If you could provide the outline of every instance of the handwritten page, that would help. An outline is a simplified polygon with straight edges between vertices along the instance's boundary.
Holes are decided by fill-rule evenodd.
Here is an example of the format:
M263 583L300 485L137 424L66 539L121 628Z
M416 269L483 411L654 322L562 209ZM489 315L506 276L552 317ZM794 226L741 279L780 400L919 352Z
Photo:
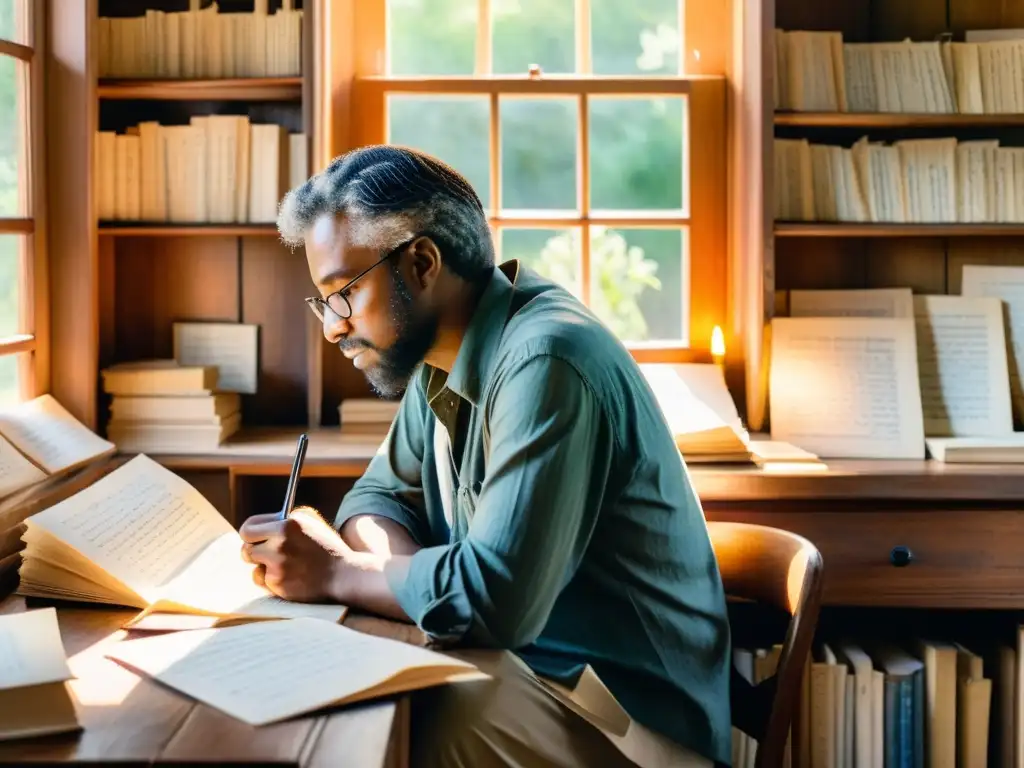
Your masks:
M927 436L989 436L1013 433L1011 397L1001 302L994 298L951 296L915 296L915 309L918 361L925 432Z
M790 292L790 317L818 317L843 316L897 318L910 318L914 317L913 294L910 288L893 288L889 289L827 290L794 290Z
M46 474L27 459L0 434L0 500L17 491L46 479Z
M1004 328L1007 337L1011 394L1015 414L1019 422L1024 424L1024 386L1021 381L1024 370L1024 267L976 265L964 265L962 273L962 283L961 292L963 296L997 298L1003 302Z
M160 588L221 535L234 532L233 528L202 495L183 479L141 453L79 493L28 519L31 528L41 529L60 539L97 566L148 601L157 597Z
M920 389L918 379L914 320L906 319L844 317L840 318L774 318L771 332L770 405L772 439L793 443L824 458L924 459L925 448Z
M229 715L252 725L263 725L333 705L441 684L454 680L487 678L471 664L424 648L352 630L341 625L301 617L290 621L258 622L226 628L173 633L119 643L106 655Z
M58 401L47 393L34 399L0 410L0 433L4 436L39 467L49 474L53 474L76 467L90 460L115 451L115 446L92 432L71 415Z
M0 616L0 690L64 681L72 677L67 661L58 625L56 610L51 607Z
M211 365L217 367L219 374L217 387L218 391L252 394L257 392L258 370L258 326L249 324L223 323L173 323L173 346L175 359L182 365Z

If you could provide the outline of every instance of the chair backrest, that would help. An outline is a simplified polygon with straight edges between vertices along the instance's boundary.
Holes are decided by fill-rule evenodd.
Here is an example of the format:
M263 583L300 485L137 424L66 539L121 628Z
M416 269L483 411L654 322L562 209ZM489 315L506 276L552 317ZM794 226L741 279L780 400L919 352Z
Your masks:
M731 691L734 725L758 741L755 767L782 766L788 736L818 620L823 582L823 565L820 553L809 540L790 532L765 526L744 523L709 521L708 528L727 596L772 606L787 612L791 617L774 677L756 686L751 685L733 667Z

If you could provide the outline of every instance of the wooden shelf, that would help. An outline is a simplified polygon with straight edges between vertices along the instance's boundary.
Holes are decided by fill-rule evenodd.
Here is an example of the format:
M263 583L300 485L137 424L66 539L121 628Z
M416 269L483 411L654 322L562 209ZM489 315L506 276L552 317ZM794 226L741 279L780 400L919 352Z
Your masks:
M846 238L863 237L977 237L1000 236L1024 236L1024 224L887 224L865 223L789 222L777 222L774 227L775 237L842 237Z
M774 121L776 126L855 128L913 128L946 127L952 128L976 127L1024 126L1024 114L915 114L879 113L806 112L775 112Z
M268 236L278 236L276 224L207 224L191 225L142 222L138 223L126 222L100 222L98 231L101 236Z
M861 499L925 501L1024 501L1024 465L943 464L935 461L877 461L828 460L826 470L764 471L750 464L718 465L691 463L687 466L696 490L703 502L856 500ZM288 476L299 431L306 431L310 438L302 475L308 477L359 478L382 443L386 434L350 434L338 428L309 429L252 427L241 430L213 453L189 455L147 454L173 470L228 470L233 476Z
M199 79L182 80L166 79L103 79L98 82L97 94L100 99L164 100L302 101L302 77L270 77L266 78Z

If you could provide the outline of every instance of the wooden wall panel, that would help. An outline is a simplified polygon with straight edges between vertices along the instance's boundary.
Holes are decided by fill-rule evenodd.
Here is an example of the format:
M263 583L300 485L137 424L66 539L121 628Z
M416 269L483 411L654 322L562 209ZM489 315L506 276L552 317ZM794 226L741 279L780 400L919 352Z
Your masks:
M950 20L951 29L960 35L968 29L1016 28L1024 27L1024 4L1018 0L949 0Z
M866 40L870 29L870 5L865 2L821 2L817 0L778 0L775 5L776 26L781 29L790 30L838 30L843 32L844 40L861 41Z
M893 238L881 238L867 241L865 248L866 288L910 287L915 293L928 294L941 294L946 292L946 257L945 244L941 239Z
M306 332L309 311L303 300L314 292L302 250L292 252L273 239L256 237L242 238L242 322L259 324L259 377L257 394L248 397L244 403L243 418L245 424L294 426L307 423L306 397L307 355Z
M864 241L860 239L806 238L780 239L776 239L776 288L781 290L804 289L830 289L863 287L865 279L864 252Z
M977 264L1001 266L1024 266L1024 240L1014 238L1002 239L982 239L967 238L950 241L949 254L947 265L947 280L950 294L959 295L961 289L962 269L965 264Z
M236 239L229 237L158 237L120 238L116 241L115 274L116 361L150 358L170 358L173 352L171 323L178 320L235 321L239 320L238 249Z
M877 41L897 41L907 37L917 41L932 40L947 30L946 0L883 0L882 2L860 3L871 8L871 39ZM976 2L976 0L964 0L964 2ZM804 0L810 2L814 0Z

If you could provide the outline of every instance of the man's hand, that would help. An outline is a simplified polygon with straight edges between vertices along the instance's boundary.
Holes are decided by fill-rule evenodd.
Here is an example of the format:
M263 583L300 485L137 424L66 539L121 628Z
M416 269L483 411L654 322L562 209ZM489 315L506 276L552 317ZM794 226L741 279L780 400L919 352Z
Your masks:
M239 530L244 543L241 554L244 559L257 565L256 576L268 589L283 598L298 602L340 602L340 594L345 578L345 571L356 567L359 554L352 551L333 528L325 522L314 509L299 506L286 520L280 520L276 514L257 515L248 518Z

